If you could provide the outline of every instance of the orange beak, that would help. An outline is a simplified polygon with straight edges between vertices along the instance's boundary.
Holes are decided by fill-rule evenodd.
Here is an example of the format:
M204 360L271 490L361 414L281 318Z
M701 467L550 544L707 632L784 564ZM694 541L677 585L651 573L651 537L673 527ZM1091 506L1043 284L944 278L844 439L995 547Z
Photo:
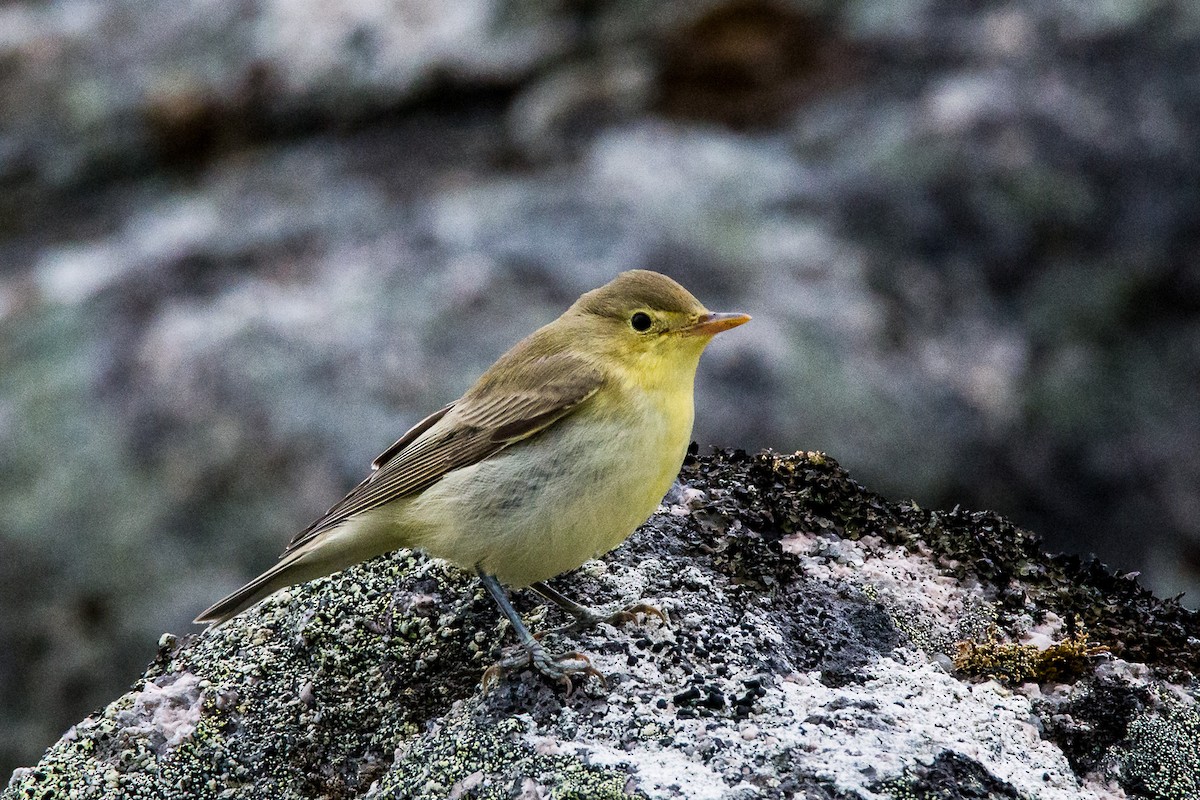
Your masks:
M681 334L688 335L712 336L719 333L741 325L751 320L750 315L739 313L724 313L710 312L700 316L697 322L680 330Z

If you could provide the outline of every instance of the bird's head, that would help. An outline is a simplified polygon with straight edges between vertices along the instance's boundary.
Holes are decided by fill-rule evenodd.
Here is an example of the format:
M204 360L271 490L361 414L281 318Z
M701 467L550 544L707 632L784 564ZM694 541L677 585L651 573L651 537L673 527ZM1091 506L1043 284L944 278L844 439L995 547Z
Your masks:
M596 353L642 371L653 370L694 369L700 354L715 335L751 320L747 314L711 312L678 283L665 275L646 270L631 270L622 273L605 285L582 295L564 316L573 317L584 326L591 346Z

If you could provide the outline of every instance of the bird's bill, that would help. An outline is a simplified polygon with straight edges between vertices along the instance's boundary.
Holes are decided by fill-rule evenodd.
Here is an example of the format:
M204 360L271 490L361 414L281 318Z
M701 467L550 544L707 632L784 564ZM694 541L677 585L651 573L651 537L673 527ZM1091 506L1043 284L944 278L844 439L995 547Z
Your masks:
M680 332L686 335L694 335L711 336L749 322L751 318L748 314L738 313L710 312L703 315L693 324L683 328Z

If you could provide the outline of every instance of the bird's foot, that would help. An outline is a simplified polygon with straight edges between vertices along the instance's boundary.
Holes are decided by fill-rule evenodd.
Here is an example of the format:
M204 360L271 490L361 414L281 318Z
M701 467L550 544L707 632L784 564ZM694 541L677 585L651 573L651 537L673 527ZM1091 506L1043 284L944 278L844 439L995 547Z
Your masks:
M669 627L670 621L666 613L655 606L646 603L638 602L618 611L601 620L617 627L626 623L639 621L639 614L643 617L657 617L663 625Z
M656 617L667 627L670 623L667 613L654 606L639 602L612 613L607 613L582 606L580 611L571 612L576 617L572 623L535 634L534 638L539 640L546 635L551 634L577 633L603 622L618 627L627 623L639 622L639 614L643 617Z
M571 695L573 688L571 676L596 677L602 684L607 685L603 674L593 667L589 656L576 651L553 655L535 641L534 643L504 657L486 669L481 680L482 688L485 692L502 677L511 673L530 666L545 676L565 684L567 697Z

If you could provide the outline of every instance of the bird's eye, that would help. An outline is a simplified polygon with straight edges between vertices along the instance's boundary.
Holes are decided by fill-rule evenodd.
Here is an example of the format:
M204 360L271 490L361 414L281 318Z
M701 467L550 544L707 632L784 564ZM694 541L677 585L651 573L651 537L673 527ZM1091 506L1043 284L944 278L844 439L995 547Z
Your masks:
M640 311L633 314L630 320L631 325L635 331L644 332L650 329L652 325L652 318L647 314Z

